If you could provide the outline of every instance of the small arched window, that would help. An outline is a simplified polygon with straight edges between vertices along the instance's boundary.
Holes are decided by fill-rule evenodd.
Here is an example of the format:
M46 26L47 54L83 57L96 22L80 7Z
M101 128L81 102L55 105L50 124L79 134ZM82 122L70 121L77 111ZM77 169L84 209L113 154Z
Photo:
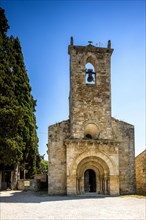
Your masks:
M96 80L96 74L94 68L94 67L91 63L87 63L86 65L86 69L85 80L86 84L95 84Z

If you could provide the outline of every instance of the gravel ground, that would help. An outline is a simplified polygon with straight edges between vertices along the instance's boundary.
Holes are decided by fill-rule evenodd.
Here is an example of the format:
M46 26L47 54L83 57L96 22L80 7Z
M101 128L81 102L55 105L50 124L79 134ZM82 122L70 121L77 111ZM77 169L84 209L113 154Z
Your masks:
M67 196L49 196L45 193L35 192L35 193L27 191L28 192L16 191L2 191L0 194L1 195L0 214L0 220L146 220L146 200L144 197L124 196L111 197L109 196L106 197L102 196L73 196L75 197Z

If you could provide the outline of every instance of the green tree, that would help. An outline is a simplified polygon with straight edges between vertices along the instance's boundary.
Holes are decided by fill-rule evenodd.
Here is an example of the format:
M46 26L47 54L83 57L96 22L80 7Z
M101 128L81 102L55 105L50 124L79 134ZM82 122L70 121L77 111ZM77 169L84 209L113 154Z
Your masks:
M9 27L7 18L6 18L4 10L0 7L0 34L4 34L8 31Z
M40 162L39 163L38 173L44 174L48 172L48 161L44 159L45 154L43 155L39 155Z
M48 172L48 161L43 159L40 161L40 167L39 165L38 173L44 174Z
M0 7L0 163L6 165L17 165L18 163L23 167L28 170L28 177L30 177L37 172L38 160L39 160L38 145L38 139L36 131L37 128L35 114L34 115L35 110L36 102L31 94L31 89L28 76L26 70L24 63L23 55L19 39L12 36L7 36L7 31L9 27L7 19L6 19L4 10Z

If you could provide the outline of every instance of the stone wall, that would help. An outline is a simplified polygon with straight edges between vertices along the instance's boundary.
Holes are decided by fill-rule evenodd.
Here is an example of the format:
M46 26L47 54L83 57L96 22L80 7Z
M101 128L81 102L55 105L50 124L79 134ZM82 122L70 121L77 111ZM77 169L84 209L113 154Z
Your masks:
M48 148L48 159L49 163L48 180L48 192L50 195L53 194L66 194L66 151L64 143L64 139L69 136L69 120L68 120L60 123L58 123L49 127L49 131Z
M34 177L34 179L40 180L40 182L47 182L47 174L35 174Z
M146 195L146 150L143 151L143 152L139 154L136 158L136 193L140 195Z
M134 126L125 122L112 118L113 135L114 139L115 140L119 141L119 170L120 190L120 194L131 194L135 193L136 188L135 183L135 155L134 136Z
M71 136L74 138L84 138L84 129L85 125L89 123L93 123L97 125L98 131L97 137L101 138L108 138L106 139L112 138L111 121L111 86L110 81L111 83L110 76L110 59L113 49L105 48L100 48L90 45L85 47L81 46L75 46L69 45L70 65L70 78L71 76L70 85L70 118ZM95 80L95 84L87 84L85 79L86 73L86 63L91 63L94 67L96 74Z
M20 179L19 181L18 179L17 189L20 190L26 190L35 191L39 191L40 187L40 180L34 179L27 179L23 180L25 179Z

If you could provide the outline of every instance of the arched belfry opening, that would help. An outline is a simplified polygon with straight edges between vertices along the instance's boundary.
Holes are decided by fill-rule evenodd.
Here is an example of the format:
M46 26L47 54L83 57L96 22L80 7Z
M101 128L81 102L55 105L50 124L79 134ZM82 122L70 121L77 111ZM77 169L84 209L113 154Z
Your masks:
M85 80L86 84L95 84L96 82L96 75L94 66L89 62L87 62L85 67L86 69Z
M85 193L92 192L90 193L95 192L96 192L96 172L95 174L94 170L90 169L87 169L84 174L84 191Z

